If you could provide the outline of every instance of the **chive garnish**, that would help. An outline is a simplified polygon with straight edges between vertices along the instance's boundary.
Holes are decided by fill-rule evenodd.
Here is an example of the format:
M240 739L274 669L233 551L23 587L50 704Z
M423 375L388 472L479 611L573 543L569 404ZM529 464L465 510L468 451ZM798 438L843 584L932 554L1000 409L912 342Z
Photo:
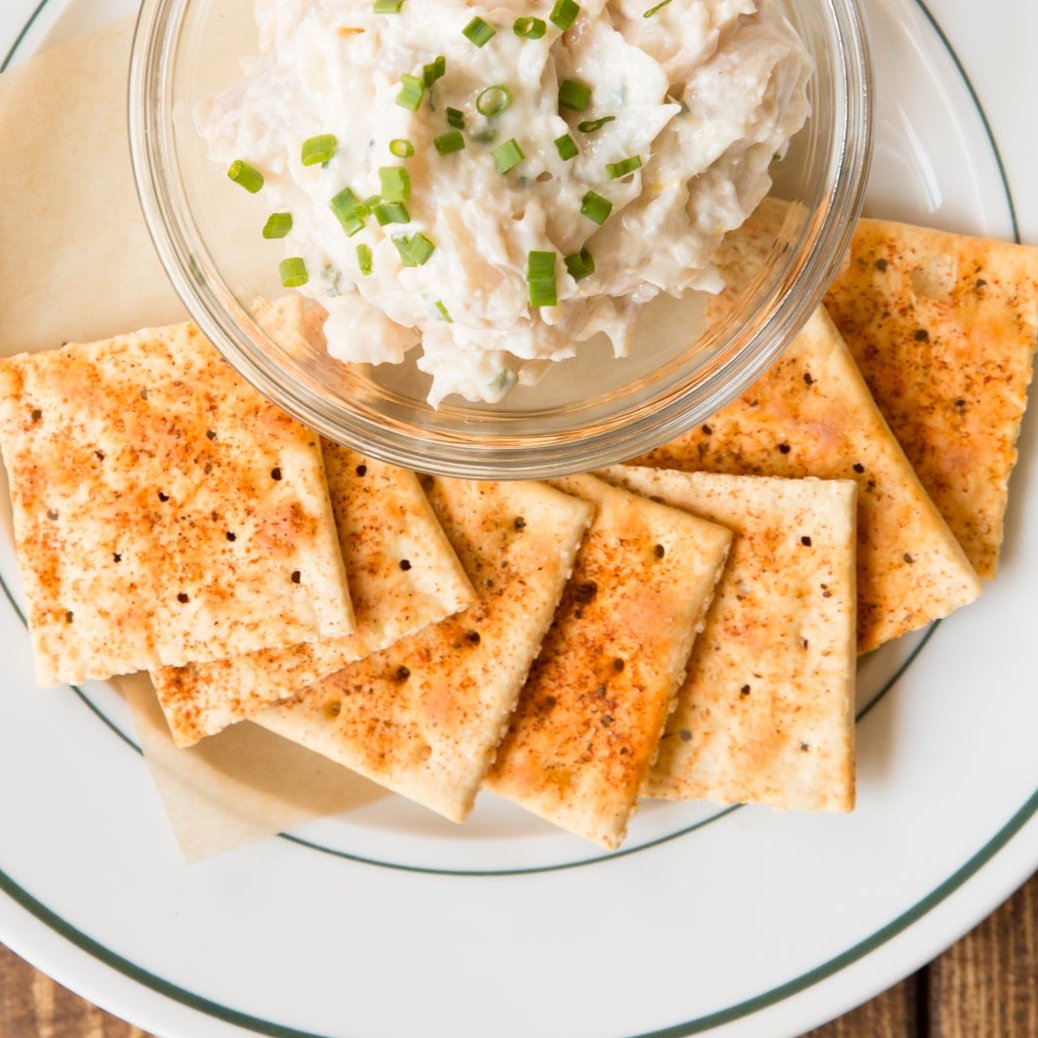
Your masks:
M372 210L379 225L384 226L393 223L405 224L410 222L410 216L405 206L398 202L380 202L374 206Z
M579 149L569 134L565 134L560 137L555 139L554 143L560 157L563 161L567 161L573 158L579 153Z
M411 191L410 177L406 169L398 167L380 167L379 174L381 185L381 198L388 202L404 202L410 197Z
M435 250L435 244L422 233L418 232L410 236L395 236L392 240L398 251L403 265L409 267L422 265L427 262Z
M306 139L303 143L301 149L301 161L304 166L310 166L327 162L336 154L338 146L337 138L331 134L322 134Z
M304 260L300 257L289 257L281 261L279 265L279 272L281 281L284 287L299 287L307 283L309 277Z
M594 273L595 266L592 254L585 246L578 253L565 257L564 261L568 272L574 279L578 281Z
M534 17L520 17L515 20L513 27L514 34L520 38L533 39L540 39L545 35L546 29L546 24L544 20Z
M511 92L506 86L498 84L487 87L476 98L476 108L479 113L487 117L493 117L505 111L512 103L513 98Z
M432 62L423 66L423 82L425 87L431 87L434 82L445 75L446 67L446 60L444 56L440 55Z
M564 31L570 28L580 12L580 6L573 0L557 0L549 17L554 24Z
M496 34L496 30L480 17L476 16L465 27L462 32L474 45L481 48Z
M362 275L366 276L372 274L372 253L370 248L367 244L361 243L356 246L356 251L358 266Z
M456 129L463 129L465 125L465 120L464 113L456 108L448 107L446 110L446 120L449 126Z
M375 0L373 7L373 13L380 14L394 13L399 13L405 0Z
M292 230L293 220L291 213L272 213L268 218L262 230L262 237L266 239L277 239L284 238Z
M555 273L556 253L549 251L529 251L526 278L529 285L530 305L536 307L553 306L557 304Z
M672 0L661 0L661 1L643 13L643 18L649 18L668 5Z
M438 153L443 156L462 150L465 146L465 142L464 138L458 130L453 130L438 136L433 139L433 143Z
M409 139L392 139L389 143L389 150L395 157L402 158L406 158L414 155L414 145Z
M424 93L424 87L423 80L411 75L405 74L401 76L401 89L396 99L397 104L413 112L418 110Z
M577 129L586 134L591 134L596 132L603 126L609 122L615 120L616 116L605 116L598 119L580 122Z
M499 171L503 174L507 173L522 161L525 157L524 153L514 138L510 139L492 150L492 155Z
M227 172L229 178L249 192L255 194L264 186L264 177L259 171L243 160L237 160L232 163Z
M608 217L612 208L612 202L592 191L588 191L583 197L580 212L597 224L602 225Z
M330 207L348 236L353 236L364 228L364 221L369 212L368 208L359 202L350 188L346 186L330 200Z
M608 174L611 179L618 179L640 168L642 164L640 156L634 155L615 163L606 163L606 169Z
M584 84L573 80L564 80L559 88L558 102L560 107L582 112L588 108L591 96L591 88Z
M435 302L435 307L440 314L443 320L449 323L453 323L453 320L444 304L440 299Z
M489 383L490 389L500 390L505 393L512 388L517 382L517 376L509 369L505 368ZM518 518L516 522L518 526Z

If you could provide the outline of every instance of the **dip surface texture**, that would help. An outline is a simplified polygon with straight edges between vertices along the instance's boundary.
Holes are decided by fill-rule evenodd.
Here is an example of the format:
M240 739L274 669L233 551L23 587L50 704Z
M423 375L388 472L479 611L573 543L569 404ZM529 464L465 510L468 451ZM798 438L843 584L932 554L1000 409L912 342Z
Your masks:
M409 349L422 346L418 367L432 376L431 403L455 392L470 400L497 401L518 381L529 384L599 331L609 336L616 354L625 356L640 309L660 292L718 291L722 283L711 262L722 237L743 222L770 189L769 166L807 119L811 61L794 30L769 0L672 0L654 10L646 0L527 2L489 6L452 0L256 0L260 55L246 62L242 80L194 112L211 159L228 164L243 161L262 175L257 220L284 213L270 230L283 241L289 283L328 309L325 331L331 355L349 362L400 363Z

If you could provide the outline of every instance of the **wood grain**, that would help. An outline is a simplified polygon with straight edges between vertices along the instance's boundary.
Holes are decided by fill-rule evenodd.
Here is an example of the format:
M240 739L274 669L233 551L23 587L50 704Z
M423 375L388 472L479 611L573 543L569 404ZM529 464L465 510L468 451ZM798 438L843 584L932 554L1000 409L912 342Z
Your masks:
M929 969L929 1005L930 1038L1038 1038L1038 879L1037 875L1006 903L934 963Z
M835 1021L810 1032L802 1038L1038 1038L1038 874L996 912L924 970ZM67 991L0 946L0 1038L151 1038L146 1033L102 1011Z

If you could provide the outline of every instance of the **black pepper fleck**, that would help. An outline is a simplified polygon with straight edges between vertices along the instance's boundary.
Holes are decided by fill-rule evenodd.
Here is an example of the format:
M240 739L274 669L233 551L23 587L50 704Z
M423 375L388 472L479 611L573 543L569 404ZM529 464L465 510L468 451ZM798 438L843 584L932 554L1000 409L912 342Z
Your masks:
M583 605L589 603L594 599L597 594L598 589L597 584L593 581L584 581L575 586L573 594L575 600Z
M702 432L708 436L712 435L713 429L707 424L702 425Z
M65 618L67 623L72 623L74 619L74 613L70 610L65 612Z
M657 559L661 559L665 557L666 552L665 547L661 544L656 544L654 547L654 554Z
M362 477L366 475L367 471L367 466L364 464L360 464L356 466L355 472L357 476Z
M34 409L31 413L31 418L33 422L39 422L42 417L42 411L39 409Z
M231 531L226 531L226 539L230 542L234 542L236 539L236 534Z
M52 509L47 510L47 518L52 521L57 520L59 516L57 511Z
M908 564L913 564L916 560L915 556L909 552L905 552L903 556L903 560Z
M520 516L515 518L513 526L517 530L523 530L526 526L526 521L524 517Z
M975 288L979 290L987 285L987 281L982 278L978 278L975 282Z
M207 430L206 435L209 440L215 440L216 436L216 432L213 429Z
M399 568L403 571L409 571L412 567L412 565L408 559L402 559L399 563Z
M472 630L465 633L465 638L470 644L477 645L481 642L481 636L478 631Z
M854 472L862 475L865 471L865 466L859 462L855 462L852 467Z
M805 535L800 538L800 542L803 546L808 547L812 547L812 541L811 536Z
M790 453L791 449L790 445L787 443L782 443L778 445L778 449L782 454L786 454Z
M886 271L888 267L888 261L884 258L880 258L875 261L875 268L881 272Z
M810 748L808 744L804 742L800 742L800 748L801 752L807 752Z
M106 456L104 450L95 450L95 455L99 461L104 461Z
M183 604L187 603L189 600L189 594L182 592L177 595L178 601Z
M407 680L411 673L408 667L400 664L395 673L396 680L401 682Z
M930 340L928 330L920 328L915 331L913 337L916 341L921 342Z
M741 687L740 691L742 695L749 695L751 691L751 687L749 684L745 684Z
M170 496L161 491L159 491L158 496L159 500L163 502L168 502Z
M280 467L275 467L271 472L271 478L276 481L280 481L282 478L282 472Z
M622 672L625 668L625 661L620 658L615 658L612 665L614 671L618 673Z
M301 572L297 570L292 572L290 577L291 581L295 584L301 584Z
M117 552L113 552L113 562L117 563L121 562L121 558L122 558L121 554Z
M810 372L805 372L803 376L803 380L805 384L809 386L813 384L815 380L814 379Z

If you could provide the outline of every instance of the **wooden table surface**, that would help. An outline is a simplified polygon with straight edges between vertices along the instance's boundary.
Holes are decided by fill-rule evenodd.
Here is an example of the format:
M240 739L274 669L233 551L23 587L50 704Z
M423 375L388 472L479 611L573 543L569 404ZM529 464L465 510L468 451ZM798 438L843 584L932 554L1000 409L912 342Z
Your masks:
M1038 1038L1038 874L988 919L926 968L861 1007L811 1033L804 1038ZM64 989L0 946L0 1038L150 1038L143 1032L103 1012Z

